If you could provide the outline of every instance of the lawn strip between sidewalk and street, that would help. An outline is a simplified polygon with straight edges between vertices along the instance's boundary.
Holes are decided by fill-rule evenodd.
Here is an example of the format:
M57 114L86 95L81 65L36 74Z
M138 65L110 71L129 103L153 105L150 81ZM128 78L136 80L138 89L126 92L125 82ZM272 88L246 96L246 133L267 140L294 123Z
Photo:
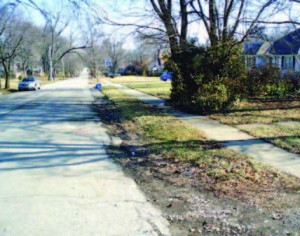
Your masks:
M204 130L212 135L211 137L221 141L224 136L218 134L222 128L228 130L224 133L232 132L237 134L238 130L244 131L244 136L241 131L240 134L231 136L243 142L236 141L236 143L232 142L228 145L236 150L244 152L251 156L256 157L259 161L264 161L272 165L276 168L289 172L297 176L300 176L297 168L290 168L294 165L289 163L298 163L294 154L299 154L300 150L300 127L299 123L300 117L300 102L298 98L282 99L269 98L267 99L252 99L250 102L245 100L236 102L231 109L224 113L216 113L205 117L197 116L199 118L196 121L196 116L188 118L188 115L180 114L180 118L186 116L186 120ZM145 83L135 83L142 78L137 77L130 80L127 78L119 78L118 82L127 81L123 85L119 85L112 79L113 84L132 94L137 97L141 97L142 101L159 104L163 104L163 100L159 101L159 98L168 100L170 91L171 84L164 82L154 84L149 82L144 79ZM275 163L272 156L264 157L271 152L275 152L281 159L275 158ZM290 155L273 147L275 146L292 153ZM135 91L145 93L142 95L128 90L133 88ZM212 122L200 121L208 118L212 119ZM205 122L210 127L214 129L206 129ZM263 144L263 142L273 144L268 146ZM251 139L258 139L251 143ZM152 98L145 95L152 95ZM223 125L229 125L227 128ZM153 97L157 97L156 101ZM267 148L270 152L266 152ZM229 128L230 125L234 128ZM128 81L132 81L130 84ZM217 124L219 122L222 124Z
M152 181L163 181L162 185L167 189L177 186L173 193L182 188L201 194L213 194L216 206L224 199L231 199L235 205L244 204L249 204L239 211L241 215L236 217L247 218L252 210L251 206L277 211L289 211L300 203L299 194L300 186L299 179L282 173L245 155L223 147L220 143L208 139L206 135L195 128L190 124L163 112L155 106L143 103L125 92L113 86L106 86L101 90L107 99L106 103L96 108L101 119L111 132L120 137L123 141L120 149L112 148L112 152L122 152L115 156L115 160L136 177L136 181L142 185L142 189L148 184L157 186L147 187L145 191L160 203L158 198L164 201L162 196L154 196L150 194L162 194L160 188ZM178 223L182 221L172 219ZM256 227L265 227L265 224ZM279 223L276 227L282 227ZM295 218L291 215L287 217ZM228 206L233 206L227 203Z
M186 164L191 165L197 168L197 174L200 181L204 186L217 194L235 198L243 197L260 197L259 190L272 188L275 192L284 189L287 191L292 191L299 188L299 184L298 179L279 172L267 165L262 164L252 158L234 151L225 148L219 143L208 139L205 134L201 132L189 124L175 117L165 114L154 107L150 105L144 104L120 90L113 87L105 87L102 91L111 101L115 103L111 115L117 116L114 119L127 133L137 137L140 142L140 147L171 162ZM237 192L236 190L239 185L242 188ZM139 152L138 147L133 153ZM101 117L105 120L107 118Z

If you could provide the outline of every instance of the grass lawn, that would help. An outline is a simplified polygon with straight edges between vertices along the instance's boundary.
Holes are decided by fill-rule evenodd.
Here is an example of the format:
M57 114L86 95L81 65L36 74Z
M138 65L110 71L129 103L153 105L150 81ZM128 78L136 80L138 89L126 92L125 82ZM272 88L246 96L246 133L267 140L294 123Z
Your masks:
M107 113L107 117L102 115L106 112L101 112L103 121L118 121L118 126L122 128L129 136L134 136L140 146L147 149L150 154L146 157L151 159L151 155L162 158L171 163L176 163L180 166L186 168L192 166L195 170L196 177L199 185L213 192L217 195L241 199L264 198L270 193L299 190L299 184L297 180L281 173L246 156L228 149L224 148L218 143L207 139L205 135L190 125L174 117L162 113L152 106L144 104L116 88L112 87L105 87L102 91L114 104Z
M255 125L252 127L242 126L240 129L256 137L259 137L264 139L272 143L277 146L287 150L293 153L300 154L300 123L279 123L277 124L261 124Z
M160 80L159 77L152 77L132 76L121 76L123 77L118 77L111 80L112 82L124 84L126 86L137 90L154 96L159 97L163 99L169 99L171 91L171 83L169 82L165 82Z
M159 77L155 77L137 76L118 76L120 77L110 78L105 78L111 80L111 82L120 83L153 83L161 83L160 79Z
M214 114L209 117L216 119L220 121L225 124L231 125L250 124L257 123L270 124L278 122L289 121L300 121L300 101L256 101L248 102L244 101L236 104L234 106L231 110L226 113L221 114Z
M264 102L255 101L251 102L243 102L235 105L233 109L227 113L223 114L214 114L209 117L218 120L222 123L238 127L256 137L265 139L277 146L294 153L300 153L300 122L300 101L274 101Z
M1 85L2 89L0 89L1 94L8 94L14 92L16 92L18 89L18 81L19 83L18 79L11 79L10 82L10 89L6 90L8 89L4 89L5 85L5 80L4 78L0 78L1 82Z
M249 102L245 101L237 103L229 112L222 114L214 114L210 115L210 118L218 120L222 123L234 126L249 124L251 125L248 127L237 127L256 137L265 139L275 145L285 149L294 153L300 153L300 125L294 124L293 126L281 124L273 125L279 122L295 121L300 122L300 101L284 101L280 100L260 101L258 100ZM171 91L171 83L161 81L156 77L125 76L112 79L112 82L121 83L129 87L151 95L159 97L163 99L169 99Z
M171 90L171 83L169 82L161 82L157 83L135 83L125 84L126 86L137 90L154 96L161 98L166 100L170 98Z

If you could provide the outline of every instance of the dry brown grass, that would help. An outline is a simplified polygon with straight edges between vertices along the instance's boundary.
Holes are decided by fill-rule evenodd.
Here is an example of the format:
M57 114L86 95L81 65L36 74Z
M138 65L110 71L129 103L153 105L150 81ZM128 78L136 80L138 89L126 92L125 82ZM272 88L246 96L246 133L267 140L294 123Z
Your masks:
M270 167L262 164L249 157L222 147L219 143L207 139L204 134L185 122L173 117L160 112L151 106L141 103L136 99L113 87L105 87L103 91L109 99L115 103L113 110L105 111L101 111L102 116L107 113L110 116L101 118L105 121L107 117L109 121L114 120L118 120L118 127L122 127L122 133L132 134L139 137L136 141L138 145L147 149L150 154L148 157L150 162L158 163L157 172L162 171L166 174L180 173L184 173L188 170L191 175L196 186L210 190L219 196L248 200L259 199L267 199L277 193L280 193L300 190L300 185L299 181L292 177L282 174ZM160 168L161 159L169 164L163 164L164 168Z

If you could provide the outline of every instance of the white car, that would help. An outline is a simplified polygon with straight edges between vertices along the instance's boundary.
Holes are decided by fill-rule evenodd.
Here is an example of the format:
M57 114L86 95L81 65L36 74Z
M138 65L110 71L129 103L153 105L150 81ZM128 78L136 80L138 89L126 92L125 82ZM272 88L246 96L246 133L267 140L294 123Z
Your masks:
M18 85L18 89L19 91L28 90L36 90L41 89L41 84L39 80L34 77L26 77L28 78L24 78L21 82L20 81Z

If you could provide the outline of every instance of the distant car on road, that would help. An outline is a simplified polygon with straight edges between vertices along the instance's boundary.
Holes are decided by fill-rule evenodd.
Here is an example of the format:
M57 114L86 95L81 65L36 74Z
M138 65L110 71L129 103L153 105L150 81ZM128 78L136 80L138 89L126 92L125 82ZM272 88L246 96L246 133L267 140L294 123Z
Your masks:
M164 81L172 80L173 76L173 72L170 72L167 71L163 72L163 73L160 77L161 80Z
M36 90L41 89L41 85L40 81L36 78L32 76L31 77L27 77L23 79L23 80L19 82L18 86L18 90L20 91L27 90Z

